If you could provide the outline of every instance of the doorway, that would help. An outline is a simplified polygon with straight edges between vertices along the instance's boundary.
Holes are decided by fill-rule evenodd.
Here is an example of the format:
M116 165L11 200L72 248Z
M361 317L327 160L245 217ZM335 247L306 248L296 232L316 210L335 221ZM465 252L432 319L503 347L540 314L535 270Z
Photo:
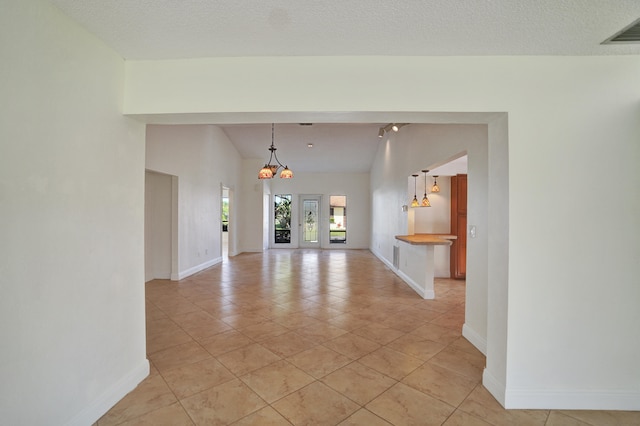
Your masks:
M145 169L145 227L144 231L145 239L145 282L154 279L177 279L177 213L177 192L178 186L177 177Z
M221 256L223 261L227 259L229 255L229 245L230 223L230 191L228 187L222 186L221 201Z
M321 208L320 208L322 196L318 195L300 195L300 202L299 227L299 247L304 248L321 248L321 243L320 238L323 229L321 217Z

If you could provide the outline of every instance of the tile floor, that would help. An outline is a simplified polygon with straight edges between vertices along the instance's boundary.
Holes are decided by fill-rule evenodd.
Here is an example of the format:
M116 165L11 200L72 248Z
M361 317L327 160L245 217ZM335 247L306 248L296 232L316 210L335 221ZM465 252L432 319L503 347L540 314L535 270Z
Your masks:
M177 283L158 279L146 284L147 310L147 349L152 374L100 419L96 425L367 425L532 425L565 426L640 425L640 412L504 410L480 383L485 357L461 336L464 313L465 281L436 279L436 300L423 300L369 252L364 250L271 250L265 253L242 254Z

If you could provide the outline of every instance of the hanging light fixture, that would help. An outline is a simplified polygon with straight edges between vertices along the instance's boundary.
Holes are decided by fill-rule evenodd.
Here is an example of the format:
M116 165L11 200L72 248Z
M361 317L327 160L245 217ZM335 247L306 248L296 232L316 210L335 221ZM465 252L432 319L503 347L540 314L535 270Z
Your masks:
M411 207L418 207L419 205L419 203L417 199L416 186L416 180L418 176L418 174L414 174L412 175L414 178L414 195L413 199L411 203Z
M434 175L434 183L431 189L431 192L435 193L440 192L440 189L437 183L437 175Z
M426 193L427 189L427 174L428 170L422 170L423 174L424 172L425 180L425 186L423 200L422 198L421 205L423 207L430 207L431 205Z
M265 165L259 172L258 177L260 179L271 179L277 173L278 169L282 167L283 169L280 174L280 178L287 179L293 177L293 173L287 166L283 166L278 159L276 153L277 148L275 148L274 143L274 125L272 122L272 138L271 145L268 150L271 152L269 160ZM274 158L277 164L271 163Z

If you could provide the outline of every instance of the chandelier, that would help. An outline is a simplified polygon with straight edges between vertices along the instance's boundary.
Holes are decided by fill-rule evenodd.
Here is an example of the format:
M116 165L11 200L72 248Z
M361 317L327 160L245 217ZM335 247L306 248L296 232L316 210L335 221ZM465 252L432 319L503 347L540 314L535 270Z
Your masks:
M288 179L293 177L293 172L285 165L283 166L281 162L278 160L276 152L277 148L275 148L274 143L274 124L272 122L272 137L271 146L267 149L271 152L269 160L259 172L258 177L260 179L272 179L279 169L282 168L284 169L280 172L280 178ZM275 159L275 164L271 163Z

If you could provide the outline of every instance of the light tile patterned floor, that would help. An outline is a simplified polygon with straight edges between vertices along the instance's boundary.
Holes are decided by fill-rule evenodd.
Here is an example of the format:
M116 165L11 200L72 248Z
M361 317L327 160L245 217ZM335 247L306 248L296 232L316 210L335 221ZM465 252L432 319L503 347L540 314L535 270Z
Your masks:
M265 253L243 254L179 282L157 280L146 283L147 311L147 349L152 368L150 376L99 420L98 426L117 425L369 425L532 425L567 426L640 425L639 412L504 410L480 383L485 357L460 335L464 317L464 281L436 279L436 300L423 300L369 252L364 250L271 250Z

